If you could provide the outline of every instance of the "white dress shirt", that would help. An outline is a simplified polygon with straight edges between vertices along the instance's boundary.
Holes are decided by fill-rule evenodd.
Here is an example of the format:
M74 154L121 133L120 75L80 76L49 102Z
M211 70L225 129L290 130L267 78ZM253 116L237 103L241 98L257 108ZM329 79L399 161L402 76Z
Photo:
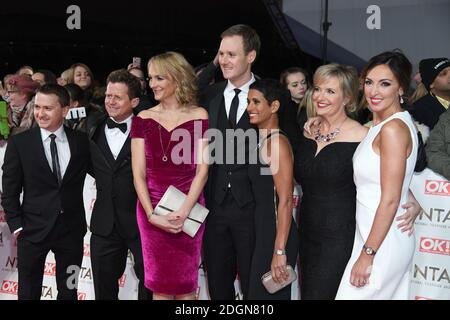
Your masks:
M239 104L237 112L236 123L238 122L246 110L247 106L247 98L249 90L249 87L255 80L254 74L249 81L239 88L241 91L238 96L239 98ZM238 87L235 87L229 80L223 94L224 96L226 113L228 119L231 106L232 101L235 95L235 91L233 90Z
M249 86L256 80L252 72L252 76L250 80L242 86L237 89L241 90L238 96L239 98L239 104L236 119L237 124L247 108L247 99L249 90ZM229 80L223 94L224 96L225 106L227 117L228 119L231 106L232 101L235 95L235 91L233 90L238 87L235 87ZM232 184L228 183L228 188L230 188Z
M105 133L107 142L114 159L118 159L117 158L127 139L130 132L133 114L131 114L128 118L123 121L118 122L111 118L114 122L119 123L127 123L127 130L124 134L119 128L109 128L105 124Z
M61 177L63 178L69 163L71 156L70 148L65 131L63 126L62 126L54 132L53 132L56 136L55 142L56 142L57 149L61 173ZM49 137L52 133L52 132L42 128L40 130L46 157L49 164L51 171L53 167L52 164L51 150L50 148L51 138Z

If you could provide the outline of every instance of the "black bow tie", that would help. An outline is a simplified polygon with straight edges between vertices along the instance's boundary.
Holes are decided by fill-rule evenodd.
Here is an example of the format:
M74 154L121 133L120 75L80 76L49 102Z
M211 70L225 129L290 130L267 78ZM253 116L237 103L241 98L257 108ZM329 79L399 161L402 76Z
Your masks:
M118 123L113 120L110 118L108 118L107 121L107 125L109 129L118 128L124 133L127 131L127 123Z

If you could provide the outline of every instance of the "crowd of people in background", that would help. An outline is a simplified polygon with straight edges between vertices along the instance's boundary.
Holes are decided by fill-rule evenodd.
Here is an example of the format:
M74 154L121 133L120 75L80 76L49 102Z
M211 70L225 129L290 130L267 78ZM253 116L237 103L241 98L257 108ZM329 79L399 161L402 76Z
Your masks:
M103 86L96 80L91 69L84 63L74 63L57 77L52 71L25 66L3 77L0 95L6 103L5 117L1 119L1 138L7 145L3 168L2 204L10 230L18 238L19 276L19 299L40 299L45 256L51 250L56 254L58 299L76 299L76 287L67 288L67 265L81 265L83 236L86 232L81 186L87 173L96 180L97 196L90 223L92 264L96 299L118 299L118 281L125 269L128 249L133 253L135 272L139 281L139 299L195 299L198 277L198 264L202 253L205 264L209 294L212 299L233 300L236 294L234 283L238 273L244 299L291 299L288 267L298 266L301 299L407 299L414 243L413 226L420 209L409 189L412 173L424 170L425 165L450 180L450 60L446 58L428 58L421 61L414 79L418 85L414 92L411 86L412 66L405 54L398 50L384 52L372 57L360 74L352 67L333 63L321 66L311 75L302 65L281 70L279 79L266 79L251 70L260 53L261 42L256 31L247 25L235 25L223 31L217 56L209 63L194 69L181 53L168 52L152 57L144 67L138 60L119 70L112 71ZM183 205L166 216L154 214L154 209L170 185L186 194ZM208 217L193 238L182 231L192 209L198 202L209 210ZM206 133L211 128L223 134L255 133L256 141L235 139L233 144L214 144ZM191 154L173 155L177 145L175 132L189 132ZM232 155L230 162L205 161L201 156L213 148L216 154ZM301 186L302 194L298 216L293 217L293 188L295 183ZM272 295L260 280L267 271L281 289ZM225 81L213 81L219 68ZM242 163L237 156L241 151L246 156ZM75 117L69 110L80 110Z

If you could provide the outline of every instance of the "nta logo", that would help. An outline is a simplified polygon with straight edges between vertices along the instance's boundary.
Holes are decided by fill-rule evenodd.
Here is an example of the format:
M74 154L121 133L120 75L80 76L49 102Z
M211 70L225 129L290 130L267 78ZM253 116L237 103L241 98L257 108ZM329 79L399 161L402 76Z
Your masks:
M421 211L419 215L419 219L420 221L425 220L425 217L429 222L438 223L445 223L450 222L450 210L446 211L445 209L437 208L430 208L429 212Z
M450 284L450 278L448 272L445 268L442 268L434 266L426 266L422 268L416 264L414 266L414 273L413 275L414 279L418 279L419 277L426 281L441 282L445 282L446 284Z
M12 257L8 256L6 261L5 268L17 269L18 263L18 258L16 257Z
M42 288L41 297L43 298L52 300L54 296L53 292L53 288L50 286L42 286Z

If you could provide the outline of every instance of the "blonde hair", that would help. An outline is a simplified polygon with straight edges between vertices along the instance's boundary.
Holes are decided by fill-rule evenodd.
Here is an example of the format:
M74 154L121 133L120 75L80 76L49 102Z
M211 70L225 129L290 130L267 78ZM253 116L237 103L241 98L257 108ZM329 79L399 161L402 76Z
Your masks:
M349 102L345 106L347 113L355 113L358 109L357 99L358 95L358 88L359 84L356 69L350 66L341 65L333 63L334 64L329 64L319 67L314 74L314 82L316 82L327 79L331 77L336 78L339 82L342 91L345 98L349 99Z
M411 98L411 103L413 103L418 100L424 96L428 94L428 91L423 83L419 83L416 89L412 95Z
M196 76L193 68L181 54L176 52L167 52L151 58L148 63L148 69L151 63L157 71L165 75L169 75L174 80L176 84L175 96L177 101L182 105L197 105L197 93Z
M299 111L299 113L302 108L306 108L307 118L315 117L317 114L317 113L312 100L312 95L314 91L313 88L308 88L310 89L307 89L303 98L300 104Z
M61 73L61 78L63 78L67 83L68 84L73 83L74 75L74 69L72 68L68 68L70 69L67 69Z

